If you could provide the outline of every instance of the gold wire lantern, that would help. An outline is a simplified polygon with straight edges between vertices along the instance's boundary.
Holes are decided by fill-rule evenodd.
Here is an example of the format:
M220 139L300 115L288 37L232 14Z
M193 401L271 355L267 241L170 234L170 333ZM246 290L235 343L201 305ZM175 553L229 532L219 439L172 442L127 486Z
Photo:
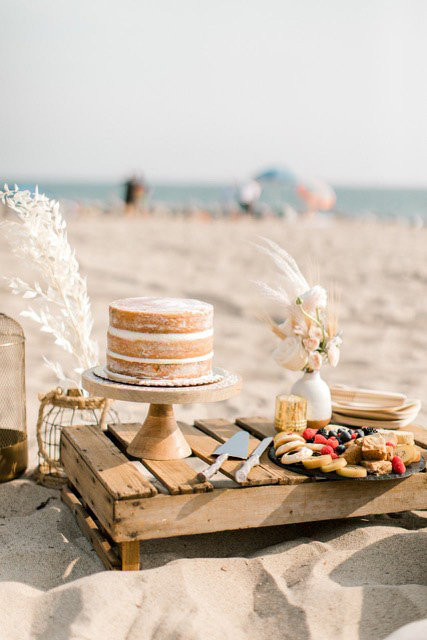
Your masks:
M67 477L60 463L60 440L63 427L74 425L98 425L101 429L105 429L107 422L120 422L117 413L110 408L112 401L106 398L90 396L84 396L79 389L70 389L65 393L60 387L48 393L39 395L40 403L37 426L38 457L39 463L34 473L34 477L37 483L50 488L61 488L67 481Z
M27 467L28 461L28 453L26 423L25 370L25 339L22 327L14 320L0 312L0 482L4 482L14 479L23 473Z

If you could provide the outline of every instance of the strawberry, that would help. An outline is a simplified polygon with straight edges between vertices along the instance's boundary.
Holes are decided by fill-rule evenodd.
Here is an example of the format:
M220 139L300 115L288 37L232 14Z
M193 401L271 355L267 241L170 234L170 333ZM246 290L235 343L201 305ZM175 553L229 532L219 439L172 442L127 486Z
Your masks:
M406 469L406 468L402 460L399 456L394 456L392 460L392 468L394 473L401 474L405 473Z

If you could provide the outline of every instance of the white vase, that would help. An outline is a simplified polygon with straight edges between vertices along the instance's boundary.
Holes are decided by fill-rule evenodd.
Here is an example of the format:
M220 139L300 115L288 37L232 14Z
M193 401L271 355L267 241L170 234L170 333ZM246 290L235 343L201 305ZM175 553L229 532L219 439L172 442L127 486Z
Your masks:
M313 372L306 372L292 387L291 393L307 399L307 426L313 428L320 428L325 426L330 423L332 412L331 397L330 390L327 384L321 377L318 370Z

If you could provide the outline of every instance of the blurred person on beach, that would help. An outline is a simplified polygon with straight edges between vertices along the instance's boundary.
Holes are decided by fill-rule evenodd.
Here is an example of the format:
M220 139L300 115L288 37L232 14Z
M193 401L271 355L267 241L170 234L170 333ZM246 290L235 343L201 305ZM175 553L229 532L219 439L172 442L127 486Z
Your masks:
M125 184L125 194L124 198L125 202L125 213L128 215L135 215L142 207L144 199L148 191L147 186L142 176L138 177L134 174Z
M262 189L260 183L256 180L251 180L246 182L239 187L237 191L237 199L242 212L244 212L250 216L254 216L255 210L254 208L261 195Z

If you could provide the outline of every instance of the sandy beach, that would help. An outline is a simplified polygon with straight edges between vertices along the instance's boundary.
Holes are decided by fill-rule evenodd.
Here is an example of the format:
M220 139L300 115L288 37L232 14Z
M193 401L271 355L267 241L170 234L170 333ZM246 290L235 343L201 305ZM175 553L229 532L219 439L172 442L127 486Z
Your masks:
M67 362L50 338L25 317L22 322L27 338L27 394L30 468L25 478L0 486L0 608L2 615L0 638L57 640L110 639L202 640L206 639L381 640L405 624L427 617L427 514L419 512L152 541L143 544L141 573L107 573L57 492L36 486L29 477L37 462L35 432L39 392L46 392L57 386L52 374L43 363L43 356ZM340 325L344 339L339 367L323 370L326 381L404 393L425 400L425 291L427 280L425 253L427 229L372 221L341 221L329 224L285 224L277 220L228 222L221 220L209 222L180 219L125 219L113 216L97 216L69 221L69 236L87 280L95 319L94 333L104 354L109 302L118 298L149 295L199 298L215 305L215 364L241 374L245 382L241 395L221 404L178 406L177 417L188 422L204 417L273 416L275 394L288 391L298 375L278 368L270 356L276 340L255 315L261 301L252 281L268 279L272 271L267 260L252 247L259 236L272 238L292 254L306 273L319 273L322 284L335 283L341 292ZM18 264L0 233L0 268L3 275L33 278L28 265ZM17 319L25 301L11 294L5 281L0 279L0 310ZM143 406L116 403L122 421L142 419L146 411ZM418 423L427 424L427 406L424 402Z

